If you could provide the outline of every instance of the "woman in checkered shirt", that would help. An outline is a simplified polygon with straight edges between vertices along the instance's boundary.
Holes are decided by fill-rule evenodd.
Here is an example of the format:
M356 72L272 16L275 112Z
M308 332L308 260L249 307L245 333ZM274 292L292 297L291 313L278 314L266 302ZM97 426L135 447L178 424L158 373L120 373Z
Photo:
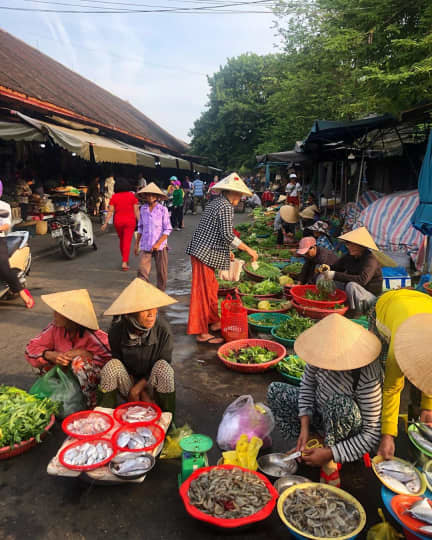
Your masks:
M214 185L213 189L222 193L206 206L199 223L186 250L187 254L191 256L192 270L192 283L188 326L187 333L196 336L197 343L222 344L224 339L215 336L211 333L220 330L221 326L218 311L218 285L215 270L229 270L231 257L230 248L234 247L247 252L254 262L259 258L257 252L249 247L233 234L233 225L234 207L240 202L242 195L250 196L251 192L235 172Z

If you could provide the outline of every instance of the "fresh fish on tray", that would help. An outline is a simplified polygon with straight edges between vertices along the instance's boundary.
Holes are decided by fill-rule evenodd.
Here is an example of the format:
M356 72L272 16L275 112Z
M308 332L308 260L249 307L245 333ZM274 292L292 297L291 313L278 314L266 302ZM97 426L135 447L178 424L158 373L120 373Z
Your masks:
M430 526L425 526L420 528L418 531L425 534L432 534L432 526L428 525Z
M154 408L149 406L131 406L123 413L122 418L124 422L132 423L141 422L150 422L156 418L157 414Z
M405 511L413 517L421 521L423 521L429 524L432 524L432 509L427 499L423 498L415 503L408 509Z
M121 448L127 448L131 449L146 448L156 443L156 439L152 432L149 428L141 427L134 431L124 431L119 434L117 441L117 445Z
M105 418L97 414L90 414L88 417L82 418L74 420L67 425L68 430L78 435L95 435L102 432L106 431L110 425Z
M154 458L150 455L139 455L127 453L123 453L115 457L110 464L111 471L120 476L134 476L148 472L154 466Z
M103 461L113 454L111 447L106 443L100 443L95 444L85 443L81 445L73 447L66 451L63 458L66 464L77 466L84 466L93 465Z
M410 437L412 437L417 444L424 449L429 452L432 452L432 442L431 442L427 439L418 431L409 431Z
M420 422L416 422L418 423L414 423L414 424L423 436L431 443L432 443L432 428L428 425L424 423Z
M379 463L375 464L375 469L379 477L393 489L402 493L409 494L416 494L421 488L421 482L420 477L413 466L408 465L395 460L386 460Z

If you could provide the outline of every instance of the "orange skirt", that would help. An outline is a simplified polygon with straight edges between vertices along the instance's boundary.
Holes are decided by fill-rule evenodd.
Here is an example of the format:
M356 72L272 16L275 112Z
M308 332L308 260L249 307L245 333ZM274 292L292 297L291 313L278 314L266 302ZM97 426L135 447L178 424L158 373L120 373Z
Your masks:
M209 332L209 325L219 322L220 318L218 312L218 284L214 269L206 265L193 256L191 256L192 270L192 279L190 303L189 316L187 334L205 334Z

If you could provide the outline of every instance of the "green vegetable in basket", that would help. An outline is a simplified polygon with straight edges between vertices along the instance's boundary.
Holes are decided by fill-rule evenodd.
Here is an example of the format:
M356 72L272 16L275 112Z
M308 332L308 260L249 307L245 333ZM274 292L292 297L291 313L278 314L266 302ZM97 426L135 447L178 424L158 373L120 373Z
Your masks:
M275 330L275 334L279 337L285 339L295 340L300 334L309 328L313 326L313 321L311 319L297 315L292 315L290 319L287 319L280 324Z
M251 263L246 264L246 269L250 272L262 277L269 279L277 280L281 274L280 269L268 263L264 262L258 262L258 267L255 269L252 268Z
M218 279L219 288L224 289L230 289L237 286L237 283L232 281L229 281Z
M282 286L295 284L294 283L294 281L290 276L284 275L279 278L279 282Z
M0 447L15 445L30 438L35 437L38 442L40 441L40 436L48 424L52 415L58 412L59 404L47 398L43 399L37 398L18 388L2 385L0 388Z
M295 263L290 263L284 266L283 270L281 271L285 274L289 274L294 273L292 274L297 274L301 272L303 266L303 262L293 262Z
M257 283L253 286L253 294L259 295L274 294L278 294L282 292L282 288L279 284L269 279L264 280L264 281Z
M248 281L243 281L245 282L240 282L237 287L238 287L239 292L243 294L253 294L254 282Z
M267 317L263 316L265 317L263 317L259 319L253 319L249 320L250 323L256 326L274 326L277 321L272 317L271 316Z
M300 379L302 376L306 366L306 363L296 355L289 355L282 360L278 364L279 370L293 377Z
M258 300L252 296L243 296L242 299L242 304L245 306L243 307L257 309Z
M244 347L236 351L232 349L228 354L224 355L227 360L234 363L247 364L260 364L268 362L276 358L278 354L260 346L251 346L249 347Z
M258 302L258 309L263 310L271 310L271 306L270 301L266 300L260 300L262 301Z

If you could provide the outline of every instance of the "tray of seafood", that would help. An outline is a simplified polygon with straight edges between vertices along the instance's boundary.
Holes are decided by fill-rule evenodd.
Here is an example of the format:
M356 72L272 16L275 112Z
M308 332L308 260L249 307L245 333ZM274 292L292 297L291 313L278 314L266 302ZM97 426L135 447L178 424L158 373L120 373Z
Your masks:
M156 423L160 419L162 412L160 408L155 403L141 402L130 402L118 406L114 411L114 417L120 424L132 424L139 423L143 425Z
M59 460L62 465L69 469L81 471L87 471L101 467L107 464L115 454L115 450L111 441L107 439L100 438L87 441L79 440L68 445L63 448L59 455Z
M125 426L123 426L115 432L112 438L114 445L119 451L138 452L149 452L161 444L164 439L165 435L164 431L157 425L143 423L145 424L136 424Z
M187 512L194 518L222 528L236 528L251 524L266 519L274 509L278 495L278 493L267 478L259 473L241 467L230 465L220 465L201 468L194 472L180 487L180 494Z
M426 489L426 482L423 474L410 463L394 456L391 460L385 460L380 456L375 456L372 461L372 467L379 480L389 489L395 493L409 495L422 495Z
M391 501L391 507L402 524L402 526L408 529L416 534L420 534L428 536L432 536L432 501L426 498L409 496L407 495L395 495Z
M321 539L334 538L338 540L345 540L357 537L366 525L366 514L362 506L353 496L339 488L324 484L310 482L291 486L282 493L279 498L277 508L279 516L284 523L296 538Z
M123 479L137 479L148 473L155 465L155 457L150 453L144 452L139 454L128 452L122 452L113 457L109 464L109 469L114 475Z
M96 437L100 437L108 432L113 428L114 424L113 417L100 411L88 410L74 413L65 418L62 423L62 428L65 433L70 436L77 439L93 439Z

